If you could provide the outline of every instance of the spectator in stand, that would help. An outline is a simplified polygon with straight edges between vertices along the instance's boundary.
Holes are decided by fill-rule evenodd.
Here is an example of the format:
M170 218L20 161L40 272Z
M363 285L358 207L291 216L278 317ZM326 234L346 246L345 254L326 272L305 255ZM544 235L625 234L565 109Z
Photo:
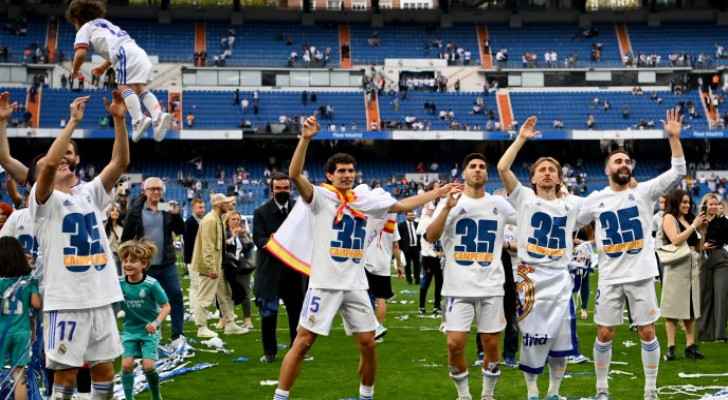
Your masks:
M60 81L62 88L63 89L65 90L67 88L68 84L68 79L66 75L64 74L62 74Z
M622 109L622 113L623 119L629 119L630 117L631 111L629 107L630 106L625 105Z
M152 259L146 274L158 280L168 297L172 308L171 313L172 324L171 339L175 340L183 336L184 312L183 296L176 266L176 253L174 245L174 234L181 235L184 231L184 222L180 215L180 208L176 203L163 203L163 197L165 193L165 186L162 180L156 177L149 177L142 183L143 193L133 201L129 207L124 226L122 241L147 239L153 242L158 250Z
M117 269L117 275L122 276L121 263L118 254L118 248L121 243L121 239L123 234L123 230L121 210L118 204L112 204L106 213L107 217L107 220L105 224L105 231L109 241L109 246L115 261Z
M587 116L586 125L588 129L593 129L596 123L596 122L595 118L593 114L588 114Z
M84 91L85 79L84 75L80 74L78 78L78 90L82 91L83 89Z
M552 124L553 128L558 129L563 129L564 127L563 121L560 119L555 119Z
M247 98L243 98L240 102L241 109L243 114L244 114L247 112L249 105L249 101Z
M196 118L194 114L190 111L185 118L186 122L186 126L187 128L191 128L195 125L194 124Z
M700 210L705 210L709 223L703 240L703 248L706 257L700 273L700 285L702 293L701 304L701 317L698 322L699 339L703 341L712 341L719 340L728 343L728 333L726 329L728 322L728 251L726 247L728 243L728 221L720 211L722 204L718 195L711 192L702 198Z

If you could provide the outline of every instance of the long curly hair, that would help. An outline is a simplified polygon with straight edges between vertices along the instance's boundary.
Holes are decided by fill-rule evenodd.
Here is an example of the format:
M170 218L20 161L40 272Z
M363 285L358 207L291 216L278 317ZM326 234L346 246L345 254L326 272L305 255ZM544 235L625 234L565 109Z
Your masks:
M72 24L78 23L80 26L87 22L95 19L104 17L106 14L106 4L104 0L71 0L64 17Z

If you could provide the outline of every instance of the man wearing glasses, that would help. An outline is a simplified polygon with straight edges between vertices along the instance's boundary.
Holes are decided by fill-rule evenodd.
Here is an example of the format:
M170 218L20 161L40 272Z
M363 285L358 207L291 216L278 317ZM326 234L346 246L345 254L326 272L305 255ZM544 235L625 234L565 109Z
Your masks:
M167 203L163 201L165 186L161 179L154 177L149 177L143 183L143 193L131 202L129 206L122 236L122 242L133 239L147 239L154 242L158 250L152 259L147 274L159 281L170 301L172 325L171 334L171 340L175 341L183 335L184 312L183 297L179 278L176 266L176 255L174 245L174 234L181 235L184 231L184 222L180 214L179 204L173 202Z

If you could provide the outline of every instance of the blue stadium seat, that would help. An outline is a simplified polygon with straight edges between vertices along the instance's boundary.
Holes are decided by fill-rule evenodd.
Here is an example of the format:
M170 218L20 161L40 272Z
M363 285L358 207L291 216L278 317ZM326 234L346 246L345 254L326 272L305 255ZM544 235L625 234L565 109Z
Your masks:
M8 30L6 26L12 21L4 17L0 19L0 46L4 46L8 48L9 54L8 61L20 63L23 62L23 53L24 49L34 44L44 49L46 45L47 24L45 18L28 18L27 29L27 34L23 36L18 36Z
M471 115L473 105L480 92L447 92L443 93L408 91L407 100L400 100L400 111L395 113L393 102L395 97L391 95L385 95L379 98L380 108L380 114L383 121L404 121L405 116L415 116L419 121L430 122L432 130L447 130L450 122L441 120L438 115L440 110L452 110L455 115L455 121L472 126L478 125L484 131L487 120L484 114ZM495 114L495 119L499 120L497 107L494 96L483 96L487 109L493 110ZM435 116L424 111L424 102L434 102L437 108Z
M687 53L696 57L700 53L705 53L715 60L716 43L728 48L728 27L707 23L703 24L664 24L658 27L651 27L636 24L627 26L633 51L636 55L640 53L649 54L655 53L661 56L661 65L669 65L668 54L673 53ZM719 65L728 65L728 59L717 60Z

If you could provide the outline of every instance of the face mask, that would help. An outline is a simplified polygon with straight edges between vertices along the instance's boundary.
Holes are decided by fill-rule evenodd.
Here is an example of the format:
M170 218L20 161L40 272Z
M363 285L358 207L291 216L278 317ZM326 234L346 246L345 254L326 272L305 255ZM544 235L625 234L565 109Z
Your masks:
M279 204L283 204L287 203L290 197L290 193L288 192L278 192L274 194L275 201L276 200Z

